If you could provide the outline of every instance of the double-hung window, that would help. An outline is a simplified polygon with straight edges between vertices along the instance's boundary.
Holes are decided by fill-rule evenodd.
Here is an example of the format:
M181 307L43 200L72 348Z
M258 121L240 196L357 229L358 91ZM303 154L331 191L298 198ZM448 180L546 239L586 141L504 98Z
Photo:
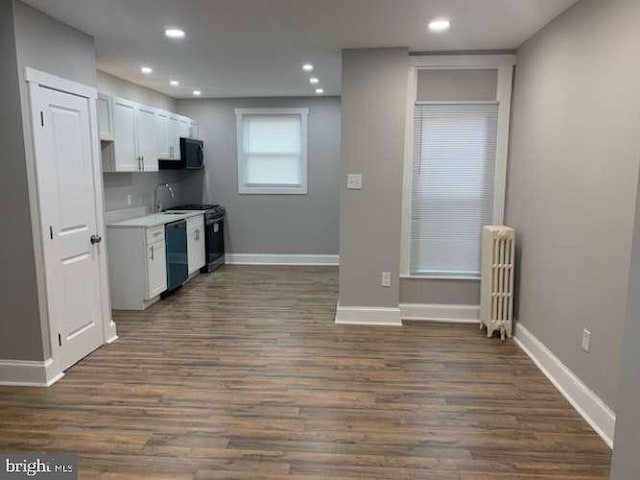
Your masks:
M238 186L240 194L307 194L307 109L236 109L237 123Z
M411 200L412 208L410 223L410 274L455 277L471 277L479 275L482 226L494 224L494 209L498 120L498 102L417 102L414 109L414 147Z
M511 55L412 56L409 73L407 132L404 175L401 268L402 276L431 278L475 280L480 279L481 245L483 225L503 224L512 82L515 57Z

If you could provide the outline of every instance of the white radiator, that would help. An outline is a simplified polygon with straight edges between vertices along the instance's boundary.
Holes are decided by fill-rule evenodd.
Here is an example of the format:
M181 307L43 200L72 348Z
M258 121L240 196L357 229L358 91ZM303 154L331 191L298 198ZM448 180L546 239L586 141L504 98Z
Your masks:
M495 331L499 331L503 341L507 335L510 339L512 335L514 292L515 250L515 231L512 227L500 226L484 226L482 237L481 284L481 304L480 317L481 321L480 328L487 327L487 337L492 336Z

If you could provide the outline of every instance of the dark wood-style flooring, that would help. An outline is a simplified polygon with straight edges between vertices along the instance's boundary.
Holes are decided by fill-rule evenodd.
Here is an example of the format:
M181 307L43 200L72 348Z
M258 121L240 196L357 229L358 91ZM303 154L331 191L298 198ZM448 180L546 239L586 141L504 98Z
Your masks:
M420 479L483 480L494 479L606 479L608 474L611 452L514 343L488 339L473 325L412 323L402 328L341 326L332 324L337 294L337 269L328 267L226 267L212 275L201 275L176 295L141 313L116 314L120 339L84 359L51 388L0 388L0 452L74 452L80 455L80 479L148 479Z

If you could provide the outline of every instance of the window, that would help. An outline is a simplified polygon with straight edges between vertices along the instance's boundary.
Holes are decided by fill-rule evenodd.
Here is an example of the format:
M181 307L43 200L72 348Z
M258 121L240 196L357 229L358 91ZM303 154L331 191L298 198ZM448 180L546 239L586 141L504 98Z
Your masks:
M410 274L459 277L478 276L480 269L481 234L483 225L494 224L494 208L498 120L498 102L418 102L414 110L414 153L412 179L410 233Z
M238 186L240 194L307 194L307 109L237 109Z

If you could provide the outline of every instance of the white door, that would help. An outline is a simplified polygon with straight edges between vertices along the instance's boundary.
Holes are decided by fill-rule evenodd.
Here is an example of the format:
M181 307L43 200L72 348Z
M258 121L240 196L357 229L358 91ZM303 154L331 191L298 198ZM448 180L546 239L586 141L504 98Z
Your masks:
M147 300L152 299L159 295L167 289L166 253L166 243L163 241L147 246L147 256L146 260L147 264Z
M137 150L136 143L136 124L135 120L136 112L136 107L134 103L118 98L113 98L113 125L114 147L115 171L122 172L140 171L142 166Z
M92 147L92 127L89 102L95 100L36 86L33 96L34 117L33 122L36 163L44 249L50 324L55 341L52 347L59 355L61 369L66 369L103 344L100 278L100 240L97 223L94 153Z
M158 132L156 112L154 108L139 105L136 114L136 125L138 137L138 154L140 155L144 171L158 171L159 167L158 163L159 153Z

